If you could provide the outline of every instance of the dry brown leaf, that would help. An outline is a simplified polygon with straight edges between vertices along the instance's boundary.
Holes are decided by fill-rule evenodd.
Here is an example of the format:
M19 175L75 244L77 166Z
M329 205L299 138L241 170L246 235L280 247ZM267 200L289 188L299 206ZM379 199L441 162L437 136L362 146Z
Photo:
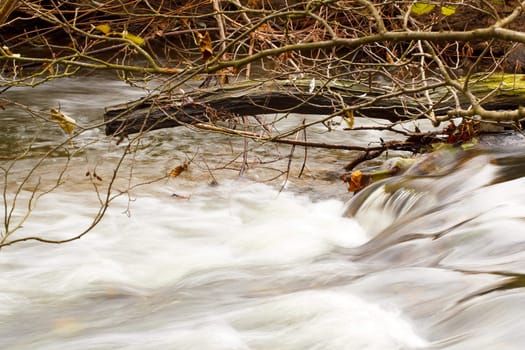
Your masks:
M386 59L389 64L393 64L395 63L393 58L391 54L388 51L386 54Z
M353 110L349 109L347 110L345 110L342 116L342 118L345 122L350 130L351 129L352 129L354 125L354 121L355 121Z
M204 61L208 61L214 55L212 45L210 34L207 30L204 35L200 33L197 33L198 40L199 44L199 49L201 53L201 55Z
M261 8L262 4L262 1L260 0L249 0L247 5L249 8L253 8L258 9L256 8Z
M187 161L182 164L172 169L169 174L170 177L176 177L178 176L188 168L189 164Z

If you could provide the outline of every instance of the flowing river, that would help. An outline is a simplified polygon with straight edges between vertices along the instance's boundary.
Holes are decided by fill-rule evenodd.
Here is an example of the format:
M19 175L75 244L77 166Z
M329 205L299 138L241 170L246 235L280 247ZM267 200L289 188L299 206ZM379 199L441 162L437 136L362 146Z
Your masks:
M100 127L87 127L101 121L102 107L135 98L143 93L103 77L66 79L33 89L17 88L3 94L34 109L34 117L9 106L0 113L0 156L3 196L2 221L11 220L11 227L25 218L32 193L50 192L40 197L27 219L9 239L35 236L50 239L69 239L87 230L101 209L115 169L121 164L111 194L116 194L101 221L81 239L59 245L32 241L20 242L0 249L0 349L333 349L522 349L525 345L525 220L525 156L522 137L515 135L506 143L443 155L423 166L439 165L429 176L414 172L375 184L353 197L337 176L343 164L352 160L346 152L309 150L303 176L296 177L304 159L304 150L295 150L288 181L278 172L286 169L291 148L249 144L248 166L242 177L237 176L244 149L243 141L182 128L156 131L143 136L120 162L128 143L105 137ZM39 118L58 106L85 128L71 145L57 125ZM349 135L340 128L329 133L321 126L311 132L309 139L343 142ZM378 141L378 133L362 132L352 142ZM187 170L169 179L167 172L192 158ZM302 116L291 116L279 124L284 129L301 121Z

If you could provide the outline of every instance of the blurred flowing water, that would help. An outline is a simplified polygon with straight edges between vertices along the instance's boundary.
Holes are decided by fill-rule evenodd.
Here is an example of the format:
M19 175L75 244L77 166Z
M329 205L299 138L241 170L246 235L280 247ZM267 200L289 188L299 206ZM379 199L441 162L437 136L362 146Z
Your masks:
M115 194L134 185L136 180L147 184L113 199L103 220L79 240L55 246L30 240L0 249L0 349L23 349L522 349L525 344L525 278L525 156L522 137L514 135L508 145L479 146L467 151L445 152L418 165L427 169L437 165L431 174L421 175L417 165L405 175L373 185L352 198L335 174L349 157L347 153L309 150L306 174L300 179L292 175L280 193L283 177L268 183L259 182L274 177L276 171L260 165L240 178L226 166L215 171L224 159L237 157L244 144L222 136L175 129L149 133L128 156L115 183ZM138 97L140 93L104 78L67 79L46 87L12 89L7 97L33 107L43 115L58 105L86 128L71 147L57 125L10 108L0 112L0 154L7 207L10 211L16 190L20 191L12 222L23 217L33 190L42 191L56 183L56 177L63 172L63 183L39 199L35 209L13 237L37 236L56 239L71 237L88 228L100 207L100 198L126 146L105 137L96 124L105 105ZM269 159L280 152L286 156L291 149L259 144L251 150L250 159ZM194 163L177 178L150 181L195 155ZM339 129L325 134L319 126L309 138L343 143L347 134ZM379 136L368 131L352 141L366 143ZM304 154L297 150L292 165L300 168ZM301 120L301 115L282 122L283 129ZM272 162L272 167L287 167L286 157ZM96 171L101 181L85 176ZM24 182L31 167L39 168Z

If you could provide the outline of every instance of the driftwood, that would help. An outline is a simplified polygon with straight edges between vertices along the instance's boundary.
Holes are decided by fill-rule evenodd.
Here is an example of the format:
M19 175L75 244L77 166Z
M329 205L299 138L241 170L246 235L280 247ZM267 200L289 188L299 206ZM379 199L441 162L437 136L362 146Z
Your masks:
M107 108L104 117L106 125L106 134L123 137L129 134L196 123L223 120L237 116L282 113L294 113L328 115L340 111L342 106L353 109L368 117L388 120L394 122L424 117L430 107L422 92L412 92L408 91L394 93L390 87L372 86L353 84L344 81L316 82L309 80L269 80L264 82L254 81L247 81L210 88L198 89L191 92L160 96L150 96L136 101ZM525 75L496 75L477 83L469 88L477 96L489 96L482 102L485 109L515 109L522 103L525 95ZM446 87L437 85L430 92L430 98L434 103L432 107L436 115L444 115L456 106L456 101ZM458 93L457 97L461 107L466 108L469 104L465 97Z

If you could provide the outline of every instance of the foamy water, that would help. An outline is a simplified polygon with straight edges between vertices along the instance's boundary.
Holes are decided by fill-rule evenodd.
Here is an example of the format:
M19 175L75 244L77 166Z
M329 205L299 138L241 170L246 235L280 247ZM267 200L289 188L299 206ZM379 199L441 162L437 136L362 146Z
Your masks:
M268 186L239 181L195 190L189 200L175 199L168 190L162 195L141 197L132 202L129 217L124 213L129 203L123 197L113 204L105 219L91 232L79 241L59 246L52 246L39 243L24 243L2 250L0 257L0 313L2 320L0 343L2 348L29 348L52 349L65 348L94 349L132 348L209 349L392 349L424 344L424 340L415 333L409 321L397 309L381 307L339 286L324 286L323 278L331 280L337 272L346 277L354 270L351 262L340 259L316 259L329 253L336 247L355 247L367 241L367 235L354 220L342 217L343 204L335 200L312 202L308 197L279 192ZM39 203L38 217L28 222L20 233L33 232L45 237L73 233L90 220L81 193L53 193ZM56 215L66 211L73 215Z

